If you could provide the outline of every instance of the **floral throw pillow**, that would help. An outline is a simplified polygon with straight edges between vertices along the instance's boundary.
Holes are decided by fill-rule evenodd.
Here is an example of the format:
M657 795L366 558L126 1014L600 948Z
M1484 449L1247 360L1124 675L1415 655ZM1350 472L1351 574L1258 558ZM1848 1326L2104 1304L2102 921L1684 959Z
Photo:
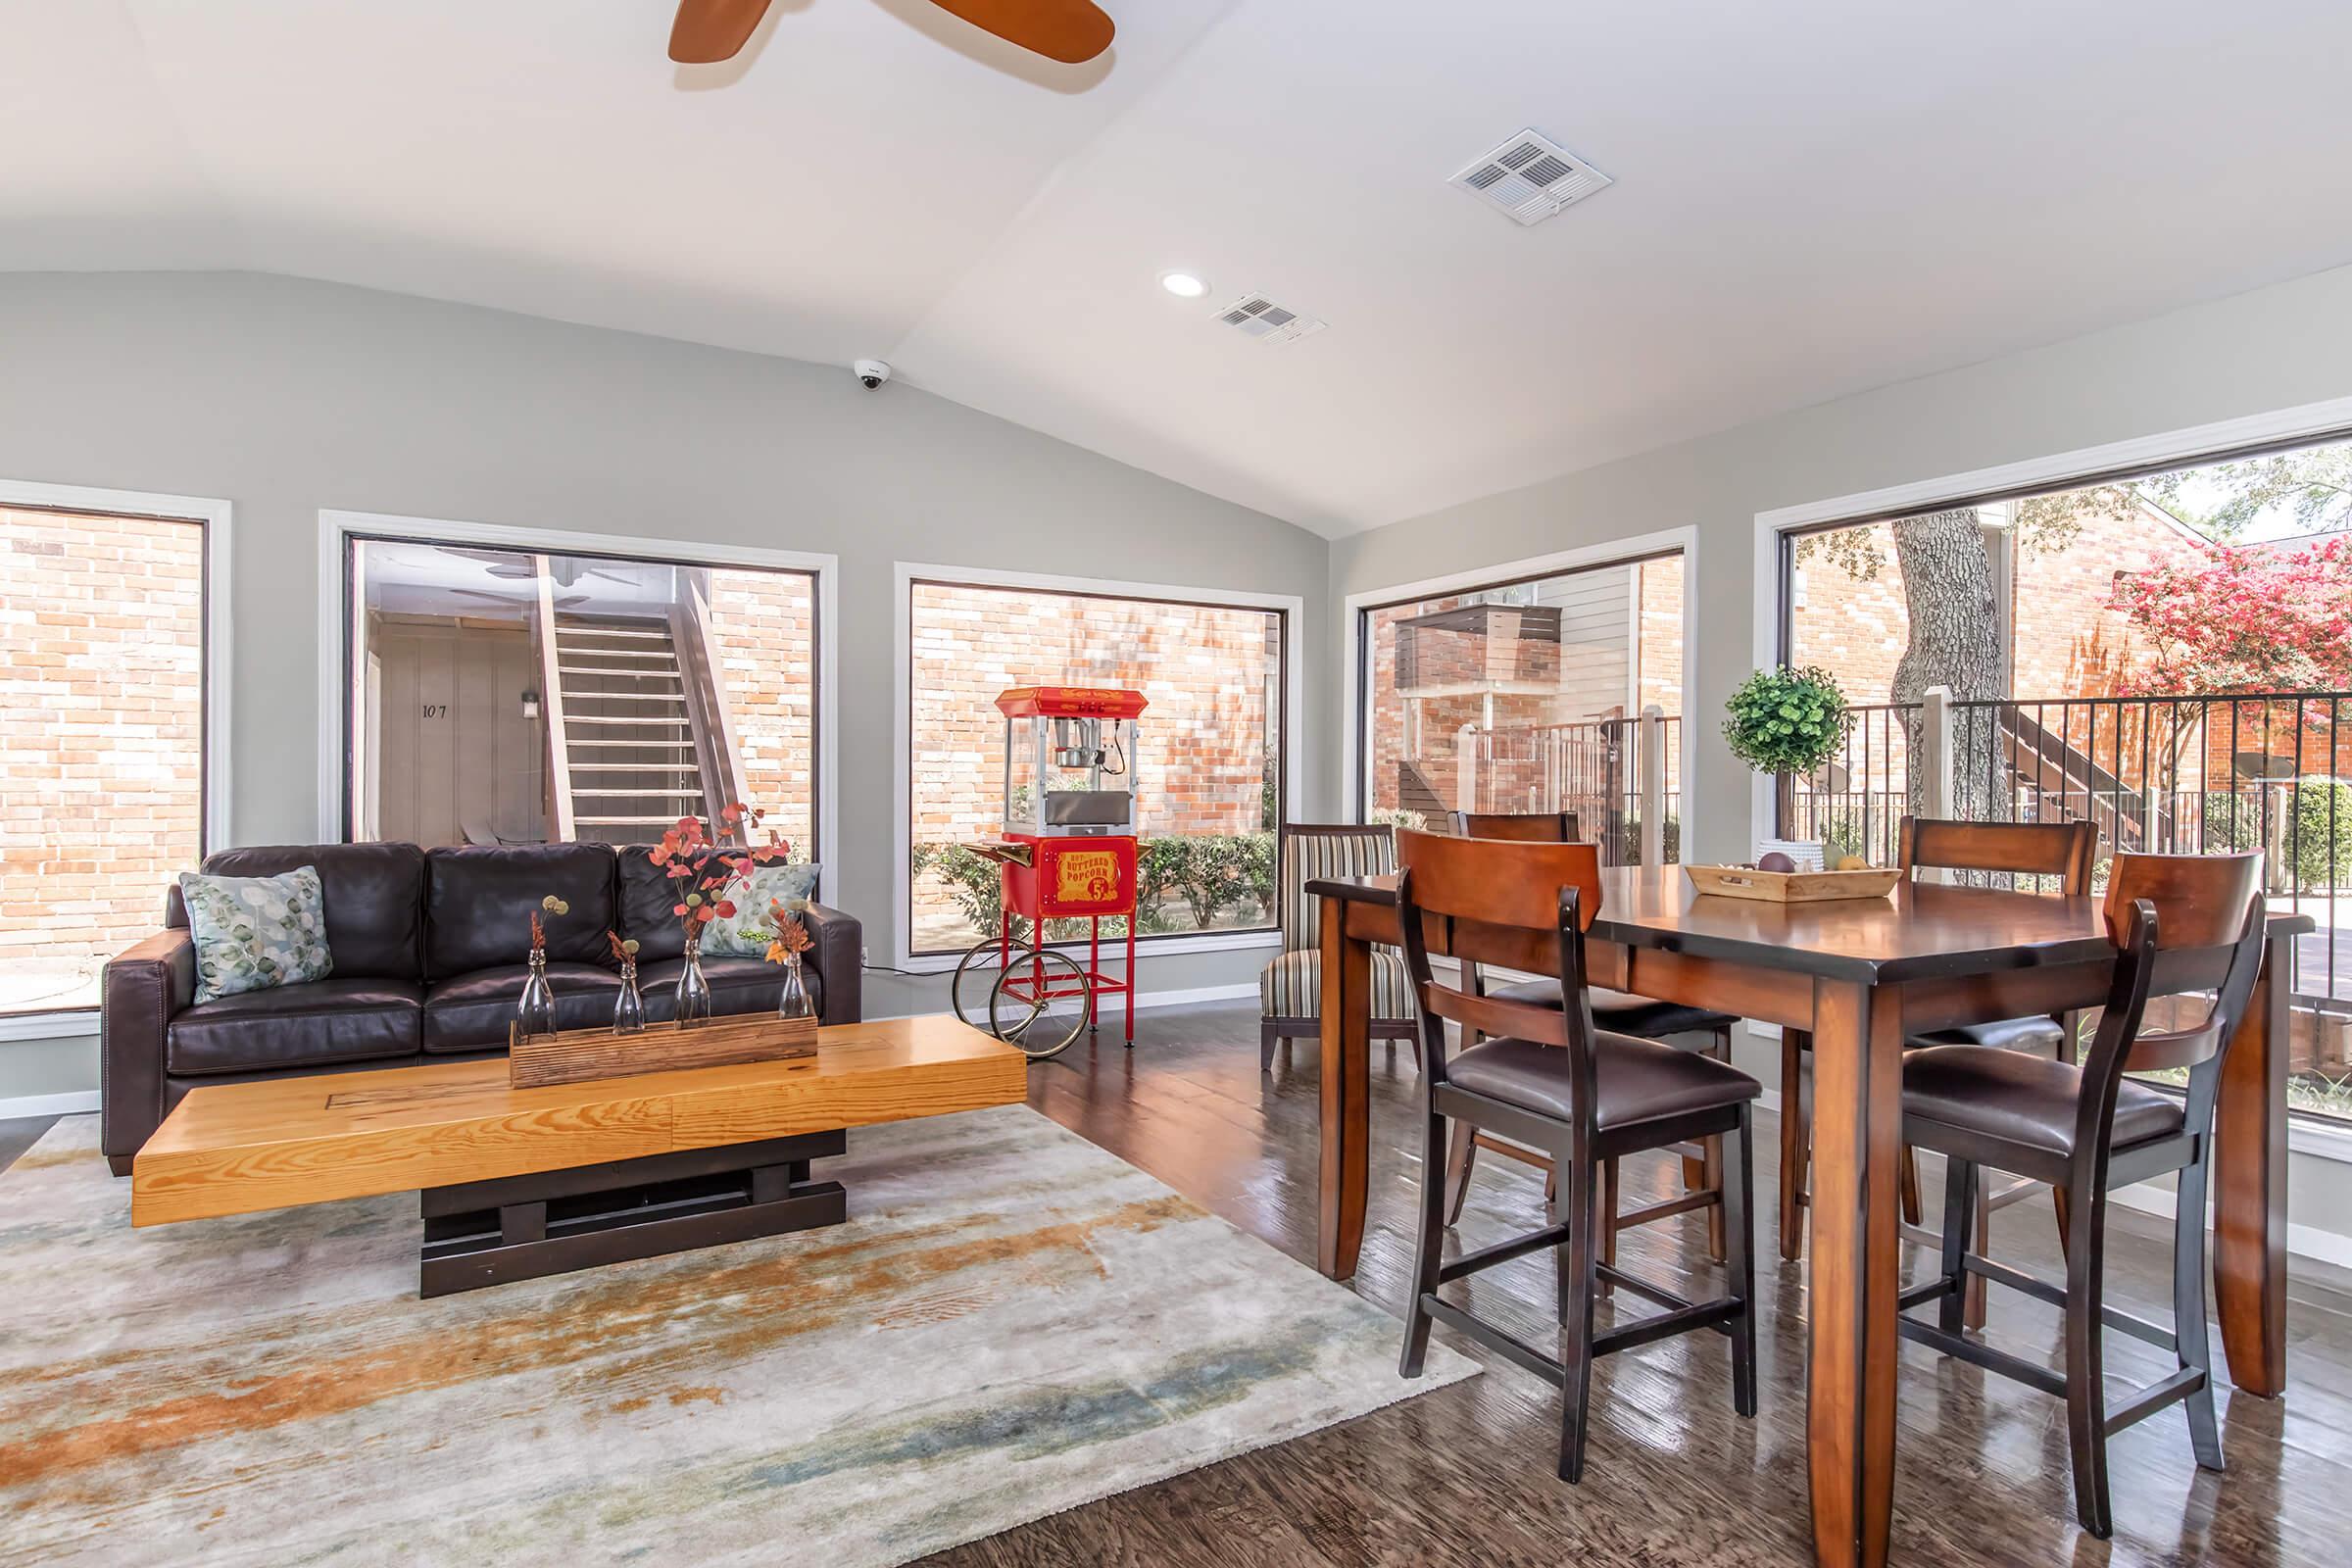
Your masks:
M189 918L197 968L196 1003L233 994L326 978L333 967L326 940L321 884L316 867L306 865L271 877L231 877L182 872L177 881Z
M820 867L812 862L758 866L751 873L748 886L741 880L730 883L723 896L734 904L736 913L731 917L715 917L706 925L702 937L702 952L709 956L763 956L770 938L770 903L778 902L795 910L811 897Z

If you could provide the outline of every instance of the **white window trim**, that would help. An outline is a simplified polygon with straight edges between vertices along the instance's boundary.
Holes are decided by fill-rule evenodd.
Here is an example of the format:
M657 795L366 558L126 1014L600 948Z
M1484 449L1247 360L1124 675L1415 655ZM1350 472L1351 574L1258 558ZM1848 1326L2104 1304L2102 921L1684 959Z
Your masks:
M0 478L0 505L156 517L201 523L205 528L204 635L205 712L202 738L205 799L204 846L207 854L231 846L230 772L233 729L230 720L232 674L231 503L220 499ZM96 1033L100 1013L94 1007L0 1016L0 1042L79 1037Z
M1298 596L1176 584L1152 583L901 561L894 563L894 683L893 966L906 974L933 974L953 969L961 955L911 953L911 734L912 726L911 588L918 580L1005 589L1099 595L1278 612L1285 613L1283 722L1284 821L1298 820L1304 797L1302 757L1307 754L1301 648L1304 601ZM1279 930L1181 933L1138 939L1138 958L1156 953L1192 953L1279 947Z
M826 892L836 897L841 884L839 818L839 557L831 554L789 551L662 537L605 534L340 510L318 512L318 831L319 843L342 842L346 705L343 684L344 642L343 568L347 539L352 535L395 537L538 553L629 556L716 567L768 567L812 573L817 623L816 660L817 751L815 837L810 857L825 868Z
M1698 661L1699 548L1697 527L1687 525L1410 581L1391 584L1348 594L1344 601L1341 631L1343 662L1343 798L1339 808L1353 819L1370 800L1370 780L1362 773L1368 760L1359 756L1364 729L1360 626L1365 609L1615 564L1629 564L1642 559L1679 551L1684 563L1684 708L1688 710ZM1683 712L1680 777L1684 782L1681 835L1684 845L1691 842L1696 729L1688 711Z

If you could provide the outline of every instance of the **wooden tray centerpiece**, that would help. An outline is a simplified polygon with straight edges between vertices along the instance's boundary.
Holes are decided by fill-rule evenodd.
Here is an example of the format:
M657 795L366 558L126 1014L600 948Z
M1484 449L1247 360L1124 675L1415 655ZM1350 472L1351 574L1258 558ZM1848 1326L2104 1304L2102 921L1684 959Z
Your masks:
M1684 870L1695 893L1784 904L1884 898L1903 876L1899 868L1876 867L1848 870L1763 870L1751 866L1685 864Z
M684 1029L674 1022L650 1023L639 1033L617 1034L608 1027L571 1030L526 1040L515 1038L511 1024L510 1082L515 1088L564 1085L673 1070L814 1057L818 1051L816 1018L783 1019L770 1012L712 1018Z

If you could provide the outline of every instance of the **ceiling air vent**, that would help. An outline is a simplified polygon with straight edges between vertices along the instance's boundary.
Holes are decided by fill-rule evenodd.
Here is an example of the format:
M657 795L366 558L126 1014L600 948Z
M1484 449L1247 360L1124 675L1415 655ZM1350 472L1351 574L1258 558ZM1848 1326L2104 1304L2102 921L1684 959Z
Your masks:
M1503 211L1525 226L1556 215L1566 207L1614 182L1606 175L1530 128L1512 137L1458 172L1449 182L1470 191Z
M1273 303L1262 295L1248 294L1219 313L1219 320L1251 338L1268 343L1285 343L1322 330L1327 324L1323 320L1299 315Z

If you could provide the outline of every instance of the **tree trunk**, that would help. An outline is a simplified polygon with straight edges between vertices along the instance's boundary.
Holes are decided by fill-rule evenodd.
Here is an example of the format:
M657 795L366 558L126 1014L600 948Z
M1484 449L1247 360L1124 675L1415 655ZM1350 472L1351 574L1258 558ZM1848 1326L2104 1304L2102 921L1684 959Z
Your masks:
M1968 508L1933 513L1896 521L1892 530L1906 597L1909 642L1894 673L1890 700L1897 704L1918 703L1929 686L1945 685L1956 700L1992 700L2005 697L1998 605L1990 559L1976 509ZM2007 791L1997 786L2006 760L1993 755L1999 743L1999 727L1988 710L1963 710L1955 727L1953 809L1960 816L1978 821L2007 818ZM1921 808L1923 780L1911 770L1907 805L1915 814ZM1910 723L1911 757L1918 756L1918 726Z

